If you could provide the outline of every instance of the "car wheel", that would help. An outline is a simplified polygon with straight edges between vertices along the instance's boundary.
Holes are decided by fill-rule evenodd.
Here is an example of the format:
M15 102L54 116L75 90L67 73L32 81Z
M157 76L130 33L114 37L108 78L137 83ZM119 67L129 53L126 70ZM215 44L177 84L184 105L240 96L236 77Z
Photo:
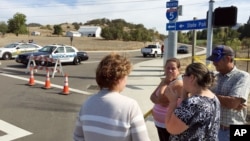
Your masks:
M36 64L39 64L41 66L49 66L49 62L47 61L40 61Z
M147 57L147 55L145 54L143 54L143 57Z
M154 57L156 58L158 56L156 51L153 56Z
M79 57L75 57L73 63L75 65L77 65L81 63L81 61Z
M4 53L2 57L4 61L5 60L10 60L12 57L11 53Z

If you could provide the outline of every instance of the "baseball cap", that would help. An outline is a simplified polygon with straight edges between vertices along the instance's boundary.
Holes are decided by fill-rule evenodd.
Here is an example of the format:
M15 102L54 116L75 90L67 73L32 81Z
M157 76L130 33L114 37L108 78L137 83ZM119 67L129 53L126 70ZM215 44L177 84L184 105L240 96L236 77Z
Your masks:
M212 51L212 55L207 58L207 60L208 60L212 61L217 62L221 59L224 57L222 56L234 56L234 52L232 48L227 46L222 45L218 45L217 47L216 45Z

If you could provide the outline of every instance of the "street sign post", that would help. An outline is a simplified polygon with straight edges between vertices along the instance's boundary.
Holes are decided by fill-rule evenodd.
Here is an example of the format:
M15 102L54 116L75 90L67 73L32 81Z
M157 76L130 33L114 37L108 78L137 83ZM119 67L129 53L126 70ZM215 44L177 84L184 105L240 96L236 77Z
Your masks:
M198 20L184 21L173 23L167 23L166 25L166 29L170 31L173 30L188 30L203 29L207 28L207 19L202 19Z

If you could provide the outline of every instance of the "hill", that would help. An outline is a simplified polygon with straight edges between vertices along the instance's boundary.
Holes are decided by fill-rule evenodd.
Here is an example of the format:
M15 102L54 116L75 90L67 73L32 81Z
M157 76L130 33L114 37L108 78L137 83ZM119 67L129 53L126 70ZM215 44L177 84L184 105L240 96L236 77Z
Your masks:
M19 34L19 37L14 34L6 34L0 38L0 47L4 46L10 43L16 42L20 42L22 41L27 42L32 39L34 42L42 46L50 44L64 44L71 45L71 41L69 37L65 37L66 32L69 31L76 31L73 24L67 23L62 23L61 26L63 31L63 35L59 36L57 35L53 35L53 25L39 26L39 24L33 24L33 26L29 26L28 29L29 33L36 31L40 32L41 34L40 36L36 36L26 35ZM80 50L90 51L99 50L124 50L139 49L146 46L147 45L152 43L150 42L126 41L112 40L105 40L100 38L88 37L74 37L72 43L72 45L79 49Z
M29 25L28 28L29 33L30 33L34 31L37 31L41 33L41 36L56 36L51 33L55 32L53 30L53 26L55 25L46 25L46 26L40 25L39 27L38 23L35 27L35 25L31 26L33 25ZM63 36L65 35L67 31L76 31L76 30L72 24L66 23L62 23L64 24L60 24L63 31ZM46 27L49 26L50 29L49 29Z

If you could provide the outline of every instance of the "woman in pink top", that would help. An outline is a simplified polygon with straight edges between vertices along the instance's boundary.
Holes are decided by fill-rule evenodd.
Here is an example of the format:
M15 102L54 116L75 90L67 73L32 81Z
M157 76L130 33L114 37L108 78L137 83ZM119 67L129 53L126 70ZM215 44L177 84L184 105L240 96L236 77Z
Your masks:
M181 94L183 85L182 78L180 74L180 61L176 58L171 58L167 60L164 66L164 70L165 76L162 80L158 86L151 95L150 100L154 103L153 112L153 116L156 128L157 128L159 139L161 141L168 141L170 135L167 131L165 127L165 116L167 112L169 102L167 98L164 94L165 90L169 87L173 88L172 89L177 91L177 93ZM181 96L179 96L179 104L181 100Z

